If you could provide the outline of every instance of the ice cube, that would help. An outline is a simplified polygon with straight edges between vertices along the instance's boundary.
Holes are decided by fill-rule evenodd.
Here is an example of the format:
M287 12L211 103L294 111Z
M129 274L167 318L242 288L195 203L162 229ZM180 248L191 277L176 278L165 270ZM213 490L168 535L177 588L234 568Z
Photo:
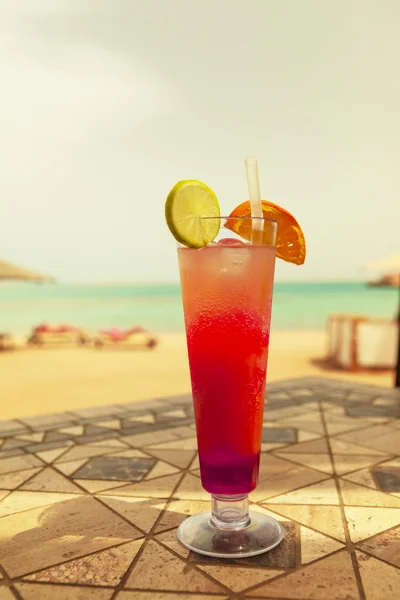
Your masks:
M224 238L220 240L219 239L218 245L222 246L233 247L239 247L246 246L246 244L240 240L239 239L231 238Z

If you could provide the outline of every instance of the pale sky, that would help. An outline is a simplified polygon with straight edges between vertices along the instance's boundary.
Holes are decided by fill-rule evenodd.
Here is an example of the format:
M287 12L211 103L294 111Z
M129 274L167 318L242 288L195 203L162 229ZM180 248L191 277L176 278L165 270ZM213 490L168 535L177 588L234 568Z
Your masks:
M302 268L278 262L277 280L349 279L362 277L361 264L400 251L400 1L389 0L0 0L0 257L52 274L62 281L153 282L178 280L175 244L164 222L164 202L170 188L180 179L199 178L215 190L225 215L246 198L245 155L258 156L262 196L291 210L302 225L308 241L308 260Z

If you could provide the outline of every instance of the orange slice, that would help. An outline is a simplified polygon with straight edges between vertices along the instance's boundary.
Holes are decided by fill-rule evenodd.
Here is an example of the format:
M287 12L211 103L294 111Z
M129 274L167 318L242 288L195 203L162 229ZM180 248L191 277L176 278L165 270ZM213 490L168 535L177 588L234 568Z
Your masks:
M262 208L264 217L276 220L278 224L276 244L276 253L277 257L294 264L300 265L304 263L306 255L306 244L304 235L300 226L295 218L289 212L275 204L266 200L262 200ZM232 222L227 221L224 226L249 241L251 240L251 234L252 226L251 219L245 219ZM234 209L230 216L238 218L251 216L251 207L249 201L245 201Z

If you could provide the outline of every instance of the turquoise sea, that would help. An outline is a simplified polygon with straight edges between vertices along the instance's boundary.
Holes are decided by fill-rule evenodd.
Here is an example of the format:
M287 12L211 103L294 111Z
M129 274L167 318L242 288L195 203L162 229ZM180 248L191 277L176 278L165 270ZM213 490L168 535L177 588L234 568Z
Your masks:
M0 283L0 330L21 334L28 333L33 326L42 322L57 323L67 323L93 330L112 327L122 328L140 324L154 332L180 332L184 329L179 285L125 285L21 284ZM391 318L395 316L397 304L397 289L369 288L364 283L275 283L272 324L273 329L320 329L324 327L327 315L332 312L360 312L372 316Z

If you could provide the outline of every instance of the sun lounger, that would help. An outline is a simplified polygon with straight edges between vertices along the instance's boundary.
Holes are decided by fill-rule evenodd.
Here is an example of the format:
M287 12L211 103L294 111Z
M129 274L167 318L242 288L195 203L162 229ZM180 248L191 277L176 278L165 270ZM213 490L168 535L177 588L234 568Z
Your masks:
M90 341L90 336L85 330L68 325L53 325L43 324L34 328L31 335L28 340L28 344L39 346L47 345L72 344L83 345Z
M328 316L326 331L327 329L327 356L332 362L336 362L342 345L342 338L348 330L348 323L354 323L367 318L365 315L354 313L333 313Z
M7 333L0 333L0 351L9 350L14 348L13 338L12 338L11 334Z
M150 349L155 348L158 342L157 338L140 326L136 326L126 330L121 330L117 328L113 328L109 330L101 330L95 338L94 343L95 347L100 348L104 346L146 347Z
M391 369L395 367L397 354L398 324L395 320L369 318L362 315L330 315L328 322L328 357L335 366L344 370L355 371L363 369Z

